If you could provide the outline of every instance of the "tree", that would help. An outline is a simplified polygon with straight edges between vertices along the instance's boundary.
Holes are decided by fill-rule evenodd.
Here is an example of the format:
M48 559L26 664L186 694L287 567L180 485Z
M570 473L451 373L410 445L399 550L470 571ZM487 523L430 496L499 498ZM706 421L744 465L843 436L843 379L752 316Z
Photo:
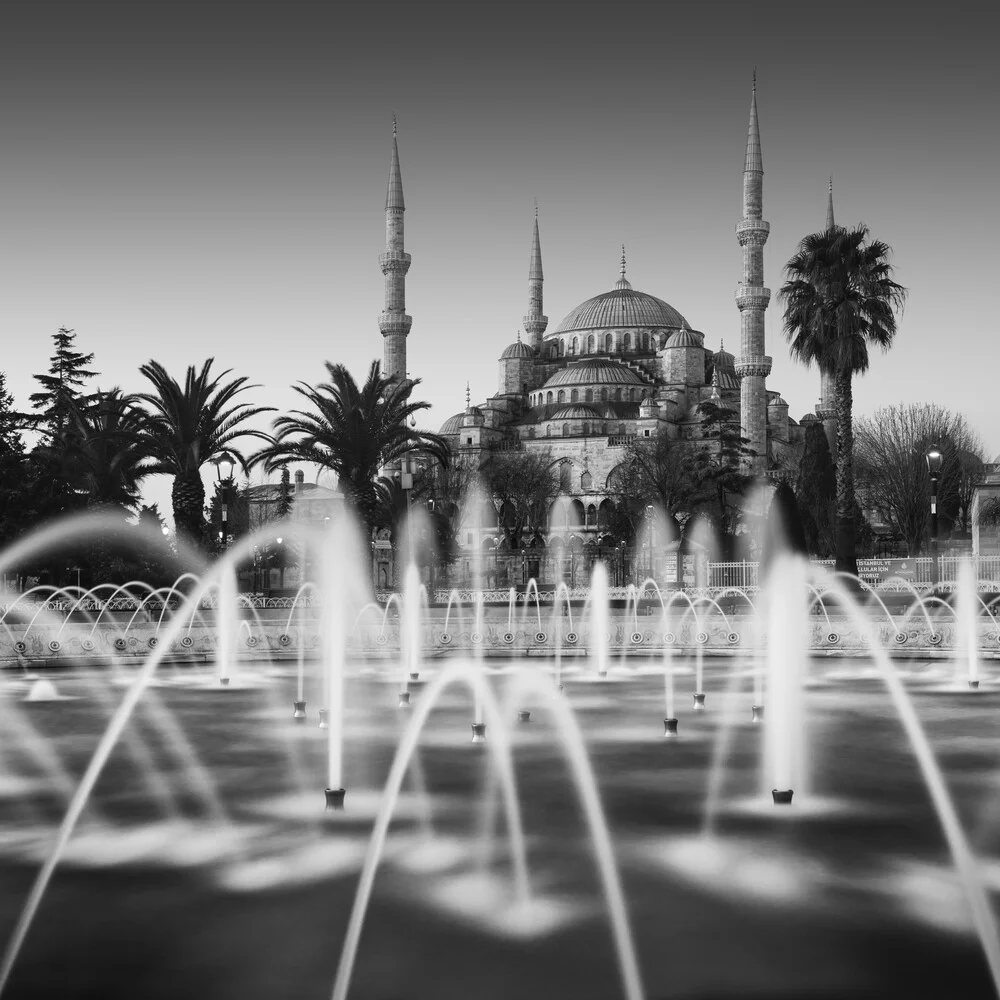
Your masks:
M808 550L811 554L826 559L835 552L836 540L836 469L826 434L821 423L817 421L807 425L796 491L796 499Z
M548 451L511 450L491 450L482 468L482 475L486 491L496 510L509 549L520 549L522 542L522 536L529 528L538 529L544 524L550 506L563 490L560 469Z
M188 367L183 387L154 359L141 367L140 371L153 385L154 392L139 394L137 398L148 406L142 444L150 458L147 472L173 476L171 497L176 531L196 544L205 543L205 493L200 470L205 463L228 450L245 470L250 463L234 443L240 438L249 437L272 441L266 433L246 428L246 420L275 408L233 402L240 393L260 386L247 385L246 376L223 383L232 370L210 377L214 358L208 358L198 373L193 365Z
M408 456L444 464L448 462L448 445L444 437L415 428L415 414L429 407L428 403L411 400L411 394L420 381L383 375L378 360L371 363L365 383L360 388L344 365L325 362L330 381L313 386L301 382L292 388L308 402L312 410L295 410L274 420L275 437L262 454L269 472L289 462L308 462L337 473L339 487L369 536L379 517L380 494L377 482L382 470Z
M977 436L968 426L964 417L936 404L900 404L877 409L871 418L858 418L855 439L858 489L866 505L877 511L882 518L906 544L908 556L920 554L928 533L931 484L925 456L932 443L940 448L943 458L937 490L939 516L946 526L968 519L976 473L982 466L983 450Z
M796 254L785 266L786 281L777 296L784 306L783 326L793 357L808 364L816 362L823 373L833 376L837 422L837 570L856 574L855 506L852 378L869 370L869 346L888 350L897 331L895 311L905 303L906 290L891 279L890 246L878 240L868 241L869 229L862 224L852 231L836 226L802 239Z
M691 500L693 510L704 510L718 527L721 537L723 559L735 558L735 542L738 525L745 516L744 500L753 482L753 477L746 473L746 460L755 454L749 446L748 438L742 437L738 413L714 398L699 403L698 410L701 420L701 438L692 443L692 475L695 485Z
M652 438L636 438L627 446L623 463L614 470L611 477L612 485L619 497L619 505L628 519L633 535L647 506L651 505L671 516L683 527L697 505L697 498L701 484L697 474L702 464L696 460L696 454L691 443L662 433Z
M136 405L136 396L123 394L121 388L115 387L107 391L99 390L89 397L70 400L65 428L63 459L67 477L72 486L85 494L88 506L118 509L122 514L133 511L138 503L140 482L148 473L146 454L141 442L145 418Z
M807 542L797 500L791 488L785 481L780 481L773 495L766 520L759 569L759 578L763 581L772 566L781 554L798 555L804 557L808 554Z
M42 388L29 396L33 409L42 411L34 420L35 428L49 437L50 443L61 439L75 406L81 398L81 389L85 382L100 373L88 368L94 358L94 353L84 354L74 349L76 334L73 330L62 327L53 337L55 349L50 358L50 366L47 374L33 376Z

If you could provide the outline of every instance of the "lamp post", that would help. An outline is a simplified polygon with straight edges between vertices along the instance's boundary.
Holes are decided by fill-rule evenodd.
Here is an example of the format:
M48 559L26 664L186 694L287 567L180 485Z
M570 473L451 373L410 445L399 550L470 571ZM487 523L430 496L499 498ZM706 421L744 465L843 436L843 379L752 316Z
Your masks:
M215 465L220 486L221 516L220 550L224 552L228 545L228 497L235 465L235 461L230 453L223 452L211 461Z
M930 540L932 564L931 569L931 579L932 591L936 589L939 581L937 496L939 479L943 462L943 456L937 444L930 444L925 456L931 481L930 520Z

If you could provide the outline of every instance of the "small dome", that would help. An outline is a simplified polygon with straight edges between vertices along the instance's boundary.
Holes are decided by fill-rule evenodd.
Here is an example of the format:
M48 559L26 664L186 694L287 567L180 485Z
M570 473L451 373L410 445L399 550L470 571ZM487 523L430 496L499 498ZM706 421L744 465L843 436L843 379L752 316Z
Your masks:
M714 364L721 374L725 373L735 375L735 359L734 355L726 351L723 346L719 351L714 354Z
M703 346L699 335L686 328L675 331L668 339L664 348L678 348L695 347L699 348Z
M470 405L462 416L461 427L481 426L485 423L485 419L481 410L477 407Z
M814 413L807 413L801 418L800 423L801 425L806 426L812 424L821 422L819 417Z
M596 358L589 360L572 363L554 374L545 384L544 388L575 385L591 386L596 385L623 385L648 386L647 382L634 370L618 362L607 359Z
M740 390L740 381L734 372L716 369L716 376L719 389Z
M439 435L446 436L458 434L461 428L463 419L465 415L464 411L448 417L448 419L440 426Z
M768 406L781 406L788 407L788 404L779 393L769 393Z
M518 358L524 358L531 359L535 356L533 350L519 339L503 350L499 360L506 360Z
M573 404L561 408L555 412L547 419L556 420L563 420L578 419L587 420L600 419L600 414L593 408L584 404Z

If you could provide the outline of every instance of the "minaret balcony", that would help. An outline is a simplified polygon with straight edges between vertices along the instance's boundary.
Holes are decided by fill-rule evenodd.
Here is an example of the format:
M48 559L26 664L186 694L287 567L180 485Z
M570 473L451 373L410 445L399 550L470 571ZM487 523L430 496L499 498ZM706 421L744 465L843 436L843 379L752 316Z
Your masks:
M409 315L397 313L383 313L379 315L378 323L382 336L402 335L407 335L412 325L412 319Z
M772 356L748 354L736 359L734 367L737 375L742 378L750 376L765 377L770 373L772 365Z
M770 289L762 286L749 285L741 282L737 286L735 295L737 307L741 310L764 310L770 302Z
M738 237L745 233L762 233L766 235L769 234L770 228L769 223L760 219L745 218L736 223L735 231Z
M401 251L387 251L379 255L379 260L383 275L392 272L402 272L404 275L408 270L411 263L411 255Z

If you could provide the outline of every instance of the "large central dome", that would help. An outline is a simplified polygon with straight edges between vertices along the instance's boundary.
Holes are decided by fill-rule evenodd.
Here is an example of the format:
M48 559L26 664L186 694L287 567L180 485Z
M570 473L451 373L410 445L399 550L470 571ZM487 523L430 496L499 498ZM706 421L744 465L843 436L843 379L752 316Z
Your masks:
M623 276L612 290L589 299L570 312L551 335L582 331L637 328L650 328L673 329L689 328L686 320L677 310L666 302L649 294L635 290Z

